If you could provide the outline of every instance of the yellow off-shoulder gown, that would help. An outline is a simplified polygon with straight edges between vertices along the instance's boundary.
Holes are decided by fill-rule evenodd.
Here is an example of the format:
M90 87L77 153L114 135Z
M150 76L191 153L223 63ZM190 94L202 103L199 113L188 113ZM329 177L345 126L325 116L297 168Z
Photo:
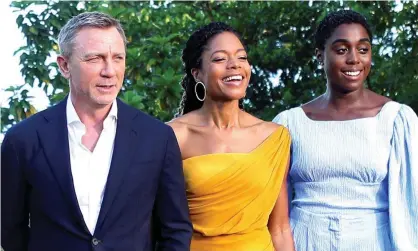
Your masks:
M290 135L285 127L279 127L255 149L248 153L218 153L196 156L183 160L190 214L194 231L191 246L191 251L274 251L270 233L267 227L268 220L279 194L283 180L290 153Z

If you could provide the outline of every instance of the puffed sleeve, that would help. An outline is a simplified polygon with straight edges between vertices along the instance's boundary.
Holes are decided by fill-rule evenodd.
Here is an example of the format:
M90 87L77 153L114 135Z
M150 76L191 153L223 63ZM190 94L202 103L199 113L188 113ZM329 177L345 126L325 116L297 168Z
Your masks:
M395 120L391 151L389 161L389 178L388 182L389 194L389 207L391 236L394 247L394 250L407 251L418 250L418 118L414 111L408 106L402 105Z
M272 121L273 122L277 124L279 124L285 126L287 129L288 127L288 120L287 116L288 114L288 110L286 110L282 112L277 115L276 116Z
M271 121L277 124L283 125L285 127L290 131L288 120L289 112L289 110L286 110L280 113ZM292 185L292 182L290 178L290 175L288 175L288 177L286 179L287 185L288 197L289 213L290 213L292 205L292 201L294 196L294 189ZM290 160L290 164L289 171L292 165L292 155L291 153ZM292 149L291 152L292 154Z

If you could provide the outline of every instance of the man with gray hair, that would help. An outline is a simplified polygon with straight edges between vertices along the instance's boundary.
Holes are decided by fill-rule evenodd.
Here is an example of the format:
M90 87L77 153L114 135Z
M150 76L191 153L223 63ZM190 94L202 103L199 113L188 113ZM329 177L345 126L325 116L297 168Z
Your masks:
M4 251L143 251L160 250L189 251L192 230L187 203L180 150L173 131L169 126L125 104L117 98L124 79L126 50L126 37L119 22L106 14L91 11L74 17L62 28L58 39L61 52L57 59L61 74L69 80L70 94L60 103L34 115L9 129L1 146L1 241Z

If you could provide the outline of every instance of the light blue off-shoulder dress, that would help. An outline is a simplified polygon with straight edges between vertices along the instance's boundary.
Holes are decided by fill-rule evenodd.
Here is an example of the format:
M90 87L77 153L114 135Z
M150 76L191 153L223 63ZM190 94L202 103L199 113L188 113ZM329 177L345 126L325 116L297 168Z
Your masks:
M292 137L292 157L289 178L290 189L294 196L291 200L290 216L293 235L297 251L390 251L394 250L409 251L418 250L418 117L409 106L390 101L384 105L379 113L373 117L342 121L315 121L307 117L300 106L280 113L273 121L288 127Z

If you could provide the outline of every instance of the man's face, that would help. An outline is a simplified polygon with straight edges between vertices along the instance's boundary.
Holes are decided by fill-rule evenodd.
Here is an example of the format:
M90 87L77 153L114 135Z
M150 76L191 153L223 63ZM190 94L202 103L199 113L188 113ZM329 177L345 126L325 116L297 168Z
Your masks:
M72 45L72 52L70 57L59 56L58 61L62 73L66 78L70 80L70 84L73 101L94 107L100 107L110 105L116 98L121 88L123 82L125 69L125 59L126 55L124 42L122 37L115 27L105 28L106 29L94 28L83 28L77 34Z

